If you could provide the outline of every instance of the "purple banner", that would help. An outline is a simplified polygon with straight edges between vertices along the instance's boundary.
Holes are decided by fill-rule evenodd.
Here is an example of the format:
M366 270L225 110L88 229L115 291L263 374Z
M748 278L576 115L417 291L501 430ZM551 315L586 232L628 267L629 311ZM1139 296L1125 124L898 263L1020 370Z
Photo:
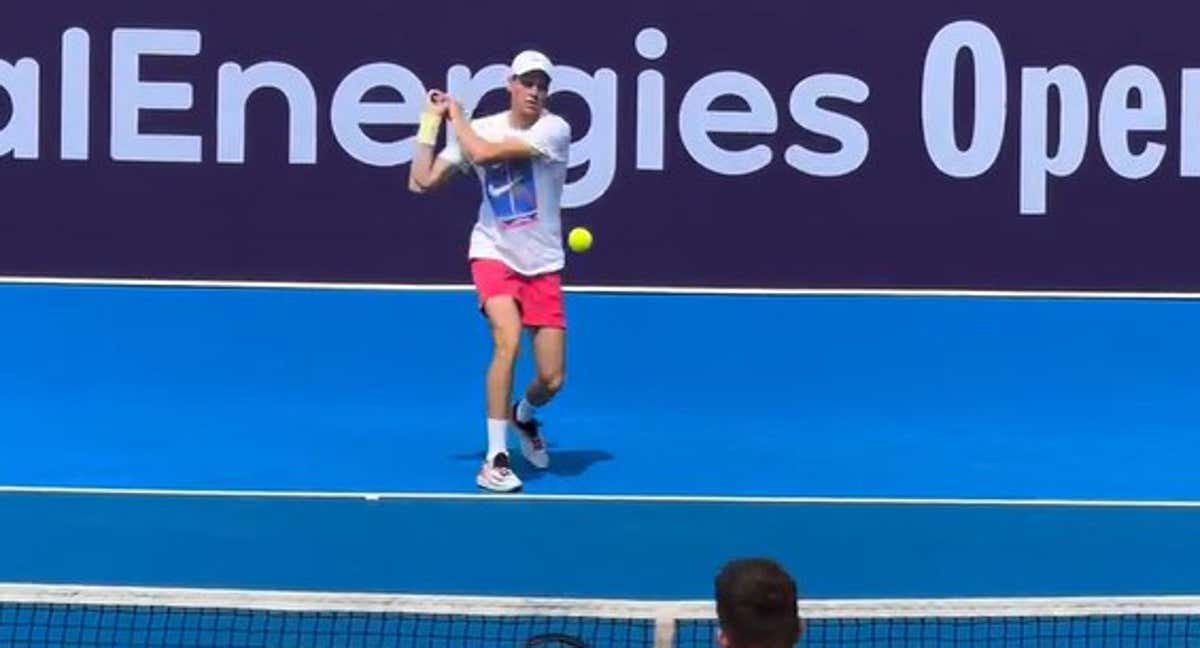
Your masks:
M503 67L517 50L536 46L558 64L551 104L574 128L564 226L589 226L597 240L592 252L568 257L568 283L579 285L805 288L914 288L1199 291L1200 180L1200 8L1177 2L1062 7L1021 1L972 8L947 0L893 6L876 3L521 3L519 12L504 7L354 1L307 5L51 1L8 10L0 26L0 174L5 209L0 217L0 274L29 276L406 283L466 283L466 243L481 194L474 178L460 178L438 195L415 196L405 186L423 92L443 87L479 115L504 108Z

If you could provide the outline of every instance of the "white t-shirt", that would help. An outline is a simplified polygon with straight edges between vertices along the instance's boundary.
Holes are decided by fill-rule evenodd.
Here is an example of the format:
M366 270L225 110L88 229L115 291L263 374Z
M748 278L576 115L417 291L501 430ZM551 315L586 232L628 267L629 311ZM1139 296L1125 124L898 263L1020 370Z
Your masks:
M523 130L512 126L509 121L510 114L506 111L471 121L473 131L486 141L499 142L509 137L521 138L539 152L532 158L507 160L484 166L474 165L465 157L456 139L452 138L438 156L462 169L474 168L483 190L477 222L472 231L468 257L501 260L519 274L534 275L561 270L566 263L562 242L560 210L562 193L566 178L571 131L569 124L557 115L546 111L530 128Z

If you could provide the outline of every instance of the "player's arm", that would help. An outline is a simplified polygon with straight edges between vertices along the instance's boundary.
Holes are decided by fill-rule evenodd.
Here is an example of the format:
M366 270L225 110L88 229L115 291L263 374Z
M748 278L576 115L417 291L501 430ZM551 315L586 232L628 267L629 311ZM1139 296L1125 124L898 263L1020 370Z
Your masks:
M473 163L481 166L509 159L529 158L540 155L540 151L525 140L510 137L498 142L493 142L480 137L473 129L467 116L463 114L461 107L455 100L449 100L447 110L449 121L463 152Z
M435 158L431 146L418 143L414 151L414 157L410 174L408 187L411 192L421 194L435 190L447 182L459 170L456 165L442 158Z
M420 125L414 144L413 160L411 164L408 185L409 190L415 193L426 193L443 185L459 168L451 161L435 155L433 150L447 108L444 97L439 91L431 91L428 96L425 107L420 119Z

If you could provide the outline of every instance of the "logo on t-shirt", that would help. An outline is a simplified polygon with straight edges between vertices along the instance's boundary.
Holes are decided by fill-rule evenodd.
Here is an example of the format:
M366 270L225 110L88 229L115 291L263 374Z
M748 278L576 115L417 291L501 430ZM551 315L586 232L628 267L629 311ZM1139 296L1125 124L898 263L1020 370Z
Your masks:
M484 193L499 226L506 230L531 224L537 220L537 196L532 159L520 159L493 164L485 167Z

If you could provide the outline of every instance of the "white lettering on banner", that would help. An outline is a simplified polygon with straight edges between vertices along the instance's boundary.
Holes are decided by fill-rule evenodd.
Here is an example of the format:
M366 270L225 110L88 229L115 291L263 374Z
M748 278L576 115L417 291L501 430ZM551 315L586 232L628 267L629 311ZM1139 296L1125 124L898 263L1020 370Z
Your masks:
M1200 69L1184 69L1181 74L1181 132L1180 136L1181 144L1180 175L1184 177L1200 177Z
M764 144L758 144L736 152L719 146L710 139L709 133L773 134L777 127L777 112L769 90L755 78L740 72L724 71L707 75L692 85L684 96L679 113L679 130L684 146L696 161L709 170L725 175L742 175L755 172L768 165L772 158L771 148ZM710 104L720 96L738 96L748 104L749 111L717 111L709 108Z
M799 145L791 145L785 153L786 162L795 169L819 177L835 177L849 174L860 167L866 159L869 151L869 136L865 128L857 121L841 114L821 108L817 102L823 98L835 98L862 104L869 98L869 87L860 80L846 75L834 74L822 74L806 78L794 87L789 104L791 114L796 123L815 133L825 135L839 141L840 150L830 153L813 152Z
M1165 94L1160 81L1152 71L1142 66L1127 66L1113 74L1103 92L1101 104L1099 129L1101 146L1105 158L1114 172L1127 179L1142 179L1155 172L1163 160L1166 148L1162 143L1149 142L1141 154L1135 154L1130 150L1128 136L1130 132L1139 131L1159 132L1166 128L1167 122ZM1129 107L1128 100L1132 93L1136 93L1142 103L1140 108Z
M617 73L608 69L598 70L594 76L571 66L556 66L553 93L566 92L576 94L584 100L589 109L591 126L583 136L571 143L569 153L569 164L572 168L586 164L587 169L582 177L564 186L562 201L563 207L572 208L589 204L600 198L610 186L615 175L616 167L617 132Z
M316 140L317 110L315 92L308 78L298 69L285 63L263 62L244 69L236 63L224 63L218 71L217 160L222 163L243 163L245 155L245 119L246 105L251 95L260 89L271 88L279 91L285 97L288 109L288 138L289 162L293 164L311 164L316 162Z
M851 74L817 71L797 79L790 89L771 87L747 73L726 65L686 80L669 71L668 34L656 25L638 30L632 47L647 69L617 71L603 66L590 70L559 64L551 92L578 96L587 110L587 129L574 129L570 167L583 169L564 188L564 207L582 207L601 199L616 181L620 146L629 143L633 170L660 173L666 168L672 139L696 166L724 177L760 173L782 153L783 163L801 175L822 178L847 176L861 169L872 151L869 126L835 107L838 101L862 106L875 99L868 82ZM1083 167L1095 131L1099 156L1117 178L1140 180L1159 172L1167 155L1171 111L1162 79L1150 68L1129 63L1114 70L1092 94L1082 70L1068 64L1011 66L999 36L982 22L959 19L934 32L924 55L920 87L912 90L921 112L911 138L940 173L955 180L971 180L993 171L1006 146L1013 148L1019 169L1015 204L1020 214L1047 214L1053 180L1070 177ZM284 60L221 62L214 71L216 96L194 98L194 78L155 78L144 71L146 57L198 57L202 33L186 29L116 28L111 34L109 154L114 161L201 163L205 136L214 138L216 164L245 164L247 137L286 138L288 164L316 164L325 107L333 140L350 159L375 167L395 167L412 161L413 135L381 142L363 128L370 125L416 126L428 86L442 86L395 62L367 62L352 68L325 93L303 70ZM71 26L61 34L59 157L65 160L90 160L92 87L92 37L85 29ZM37 59L0 57L0 97L9 108L0 118L0 158L38 159L43 132L41 68ZM1200 177L1200 69L1182 68L1179 75L1179 177ZM470 113L487 93L504 88L508 71L502 62L473 67L458 62L446 68L445 87ZM212 133L146 132L143 121L149 111L192 111L196 105L217 107ZM287 118L247 124L246 107L253 94L272 89L284 98ZM834 140L834 150L817 152L792 141L797 129ZM963 56L971 60L970 108L958 101ZM367 94L380 88L395 92L398 101L366 101ZM892 115L895 104L863 109L865 115ZM1009 78L1019 79L1019 101L1008 101ZM622 131L621 105L634 110L630 126ZM634 95L625 105L618 102L623 82ZM716 107L724 98L734 98L738 108ZM959 133L956 125L969 123L970 131Z
M84 29L72 28L65 32L62 39L61 112L61 133L60 154L64 160L89 160L90 104L90 36Z
M1007 112L1005 62L998 37L984 25L973 21L959 21L943 27L934 38L927 53L922 91L922 119L927 153L940 171L953 178L976 177L992 169L1004 143L1005 116ZM1039 215L1048 213L1048 178L1067 178L1080 169L1087 155L1091 107L1086 80L1080 70L1067 64L1050 68L1031 66L1021 68L1021 100L1019 106L1019 213ZM1143 179L1158 170L1166 152L1166 144L1151 141L1136 155L1129 148L1128 134L1135 131L1160 132L1167 126L1166 102L1162 85L1154 72L1142 66L1128 65L1112 73L1101 96L1097 132L1103 159L1114 173L1126 179ZM1180 176L1200 176L1200 80L1184 69L1181 79ZM975 92L975 123L970 147L965 152L956 148L954 75L957 56L966 49L974 60ZM1047 151L1052 119L1060 138L1056 152ZM1135 92L1141 100L1141 107L1129 107L1128 98ZM1058 112L1051 114L1051 96L1057 97Z
M413 135L394 142L380 142L367 135L361 126L387 124L410 125L417 124L424 104L425 87L417 76L402 66L388 63L375 63L362 66L350 73L339 85L333 96L331 111L331 124L336 140L348 154L363 163L379 167L387 167L411 162L413 153ZM371 89L388 87L401 95L400 102L366 102L362 99Z
M114 160L156 162L201 162L201 137L192 135L145 134L140 132L140 112L144 110L190 110L193 104L193 86L184 82L151 82L140 80L141 57L149 55L174 56L196 56L201 50L201 35L199 31L150 29L115 29L112 36L111 145L111 155Z
M637 113L636 168L642 170L662 170L664 165L665 95L665 76L657 70L644 70L637 76ZM648 60L657 60L665 54L668 46L668 39L662 31L655 28L647 28L640 31L635 40L635 47L639 54Z
M1083 76L1076 67L1063 65L1049 70L1042 68L1024 68L1022 76L1021 136L1020 155L1020 204L1022 214L1046 214L1046 186L1047 174L1062 178L1072 175L1081 165L1086 152L1089 120L1087 90ZM1059 128L1059 150L1052 156L1047 150L1049 134L1049 96L1051 88L1055 90L1059 98L1059 113L1056 117Z
M926 57L922 87L922 127L927 151L935 166L945 174L955 178L967 178L980 175L991 167L1000 153L1004 135L1006 104L1006 81L1004 57L998 39L984 25L971 21L960 21L944 27L933 38ZM974 66L974 126L967 150L960 150L956 142L955 115L955 70L958 57L964 50L970 53Z
M12 107L7 123L0 127L0 156L11 154L18 159L34 159L38 158L39 138L39 113L40 109L39 92L39 65L34 59L24 58L13 64L7 61L0 60L0 90L4 91L10 99Z

